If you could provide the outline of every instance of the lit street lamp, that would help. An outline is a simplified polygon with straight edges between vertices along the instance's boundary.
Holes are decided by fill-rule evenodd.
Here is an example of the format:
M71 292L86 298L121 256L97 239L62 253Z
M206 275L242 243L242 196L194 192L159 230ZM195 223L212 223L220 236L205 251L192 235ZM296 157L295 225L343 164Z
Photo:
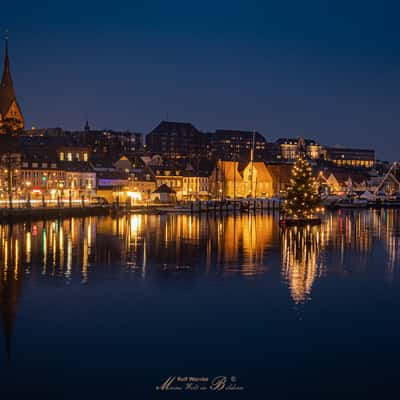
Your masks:
M31 203L30 188L31 183L32 182L29 181L25 182L27 195L27 207L29 208L31 207Z

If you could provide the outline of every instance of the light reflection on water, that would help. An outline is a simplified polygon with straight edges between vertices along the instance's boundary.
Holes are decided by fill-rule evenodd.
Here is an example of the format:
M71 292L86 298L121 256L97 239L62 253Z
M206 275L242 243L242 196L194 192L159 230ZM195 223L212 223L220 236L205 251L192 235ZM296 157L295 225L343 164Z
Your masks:
M159 303L145 303L144 312L149 308L157 314L163 302L178 309L187 318L194 318L190 308L192 303L203 305L196 317L212 324L214 309L236 304L236 311L240 317L234 326L242 336L250 323L253 327L252 331L268 337L272 328L286 313L288 308L323 302L314 295L320 282L335 282L324 287L332 296L331 289L336 292L337 277L355 282L368 278L369 282L395 282L399 279L400 210L377 211L349 211L327 214L322 225L309 228L288 228L280 231L276 214L216 217L133 215L113 219L109 217L93 217L9 225L0 225L0 310L6 354L11 355L11 341L18 312L23 303L33 301L40 311L44 308L39 299L52 287L62 287L63 291L51 292L52 306L64 296L67 307L72 300L68 291L70 287L87 288L103 283L90 292L93 298L86 298L87 306L106 307L102 299L108 283L116 290L125 290L124 282L143 290L113 303L123 308L114 323L139 319L144 327L143 338L154 332L153 328L137 309L134 316L125 309L149 290L152 296L158 296ZM219 327L221 332L230 326L229 314L219 312L223 322ZM93 321L114 318L110 313L99 316L93 313ZM182 303L182 287L187 287L188 306ZM148 283L156 283L157 288L167 288L166 292L153 291ZM292 338L294 344L304 328L298 327ZM289 335L290 331L284 325L277 336ZM133 338L141 324L137 324L129 330ZM171 323L179 326L181 319L179 313ZM201 325L196 325L200 340L203 334ZM27 333L19 328L20 334L26 341ZM210 294L215 302L203 300ZM255 344L267 346L253 337ZM177 347L185 339L181 335ZM218 287L210 289L208 282ZM312 329L322 329L317 323ZM53 318L50 307L46 312ZM329 306L325 298L324 307Z
M228 276L237 275L253 278L280 267L282 279L287 282L294 302L301 302L309 298L315 279L331 271L344 272L348 269L362 270L378 243L383 245L386 255L384 268L387 278L392 279L399 260L399 211L395 210L367 211L339 212L326 215L322 226L309 228L290 228L280 231L277 218L275 214L261 215L228 216L221 218L210 218L184 215L178 216L129 215L114 219L107 217L72 218L67 220L46 221L12 225L0 225L0 274L3 282L23 279L31 274L66 280L78 279L86 284L99 268L136 271L144 280L147 275L162 272L187 272L199 274L218 273ZM331 261L327 266L326 254L328 250Z

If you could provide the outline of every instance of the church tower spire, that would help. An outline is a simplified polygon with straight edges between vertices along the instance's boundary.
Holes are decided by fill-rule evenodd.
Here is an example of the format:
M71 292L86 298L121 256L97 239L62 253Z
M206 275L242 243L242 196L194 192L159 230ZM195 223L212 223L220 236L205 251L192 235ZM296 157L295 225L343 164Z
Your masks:
M5 51L4 66L2 78L0 85L0 132L10 132L19 130L24 127L24 122L21 110L18 104L11 75L10 60L9 55L8 32L6 32L5 39Z

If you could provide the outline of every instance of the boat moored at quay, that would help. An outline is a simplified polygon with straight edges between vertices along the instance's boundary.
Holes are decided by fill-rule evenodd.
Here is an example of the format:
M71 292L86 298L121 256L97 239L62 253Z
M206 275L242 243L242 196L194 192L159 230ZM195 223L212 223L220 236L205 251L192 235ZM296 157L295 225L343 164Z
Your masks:
M321 201L323 206L329 208L364 208L371 207L369 208L394 207L400 207L400 194L388 195L372 195L370 196L356 195L334 196L328 196L324 197Z

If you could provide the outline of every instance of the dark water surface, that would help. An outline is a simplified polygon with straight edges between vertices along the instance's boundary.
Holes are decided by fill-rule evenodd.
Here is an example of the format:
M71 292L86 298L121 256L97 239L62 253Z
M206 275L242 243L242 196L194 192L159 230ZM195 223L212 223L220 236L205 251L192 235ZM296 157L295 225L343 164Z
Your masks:
M322 226L309 229L290 229L280 232L276 215L211 218L192 216L127 216L116 219L101 217L0 226L0 309L2 324L0 335L0 398L109 399L195 398L272 399L301 398L384 398L396 393L400 375L400 276L399 272L400 212L396 210L352 211L327 214ZM156 391L169 376L214 378L223 375L237 390L209 391Z

